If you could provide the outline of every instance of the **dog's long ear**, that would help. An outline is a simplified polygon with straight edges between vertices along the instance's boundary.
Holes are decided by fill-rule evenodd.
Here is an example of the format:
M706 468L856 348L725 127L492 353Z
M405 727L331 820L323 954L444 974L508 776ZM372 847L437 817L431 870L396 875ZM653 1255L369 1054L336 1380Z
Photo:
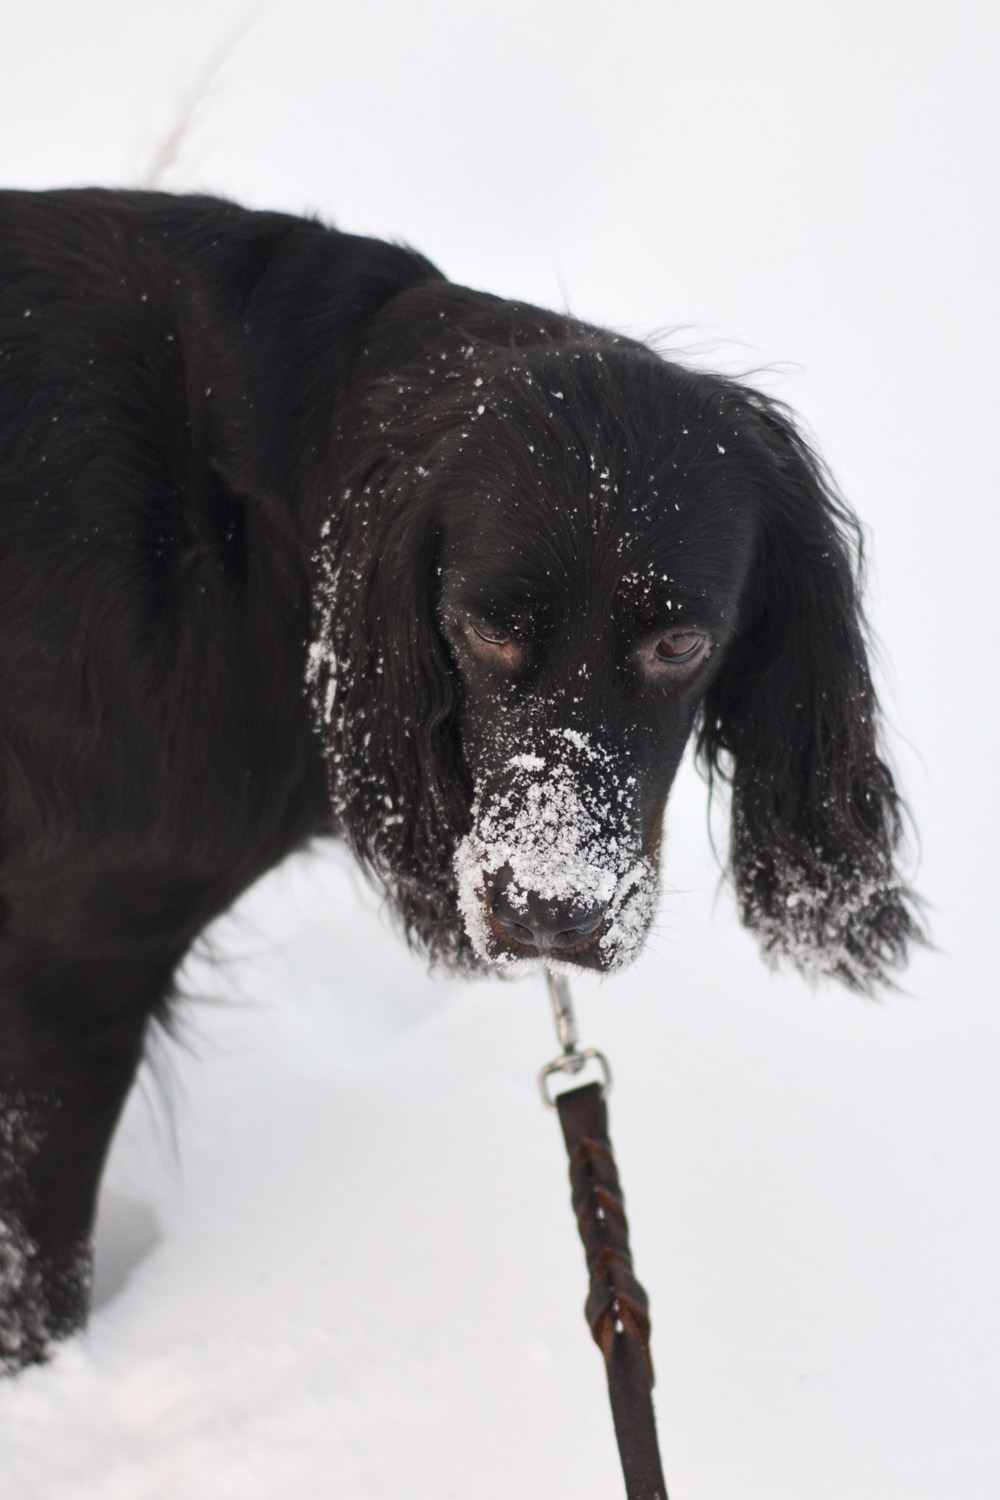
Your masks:
M742 398L741 427L758 451L761 522L759 552L743 609L741 630L706 699L698 749L710 771L732 781L731 869L744 923L758 934L766 957L788 956L806 973L826 973L868 993L905 959L909 942L921 937L911 897L893 867L901 830L900 804L890 772L880 756L878 707L868 667L859 597L860 535L856 522L837 497L825 469L780 406L749 390Z
M337 540L330 525L315 558L314 634L309 677L325 746L334 810L353 851L386 892L412 940L426 952L455 966L470 960L463 925L457 920L453 851L467 827L471 792L458 738L459 683L436 621L437 523L424 481L429 436L417 417L406 422L406 403L398 403L404 414L392 432L379 407L361 414L347 454L350 483L342 496L344 513Z

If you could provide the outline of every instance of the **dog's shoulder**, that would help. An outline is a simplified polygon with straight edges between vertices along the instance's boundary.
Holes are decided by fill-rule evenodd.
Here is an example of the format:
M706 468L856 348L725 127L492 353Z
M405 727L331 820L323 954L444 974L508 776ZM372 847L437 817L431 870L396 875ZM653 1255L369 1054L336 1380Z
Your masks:
M323 784L315 768L302 688L309 587L294 534L224 472L233 412L246 412L243 432L260 433L263 410L252 401L253 364L273 369L276 351L255 334L254 300L267 302L275 265L303 261L310 243L338 246L337 232L282 214L258 214L212 199L86 190L0 194L0 790L30 761L36 795L20 809L5 804L26 848L57 835L69 847L124 828L137 848L157 827L179 837L192 828L215 859L225 836L243 838L254 871L269 857L257 843L285 852L316 820Z

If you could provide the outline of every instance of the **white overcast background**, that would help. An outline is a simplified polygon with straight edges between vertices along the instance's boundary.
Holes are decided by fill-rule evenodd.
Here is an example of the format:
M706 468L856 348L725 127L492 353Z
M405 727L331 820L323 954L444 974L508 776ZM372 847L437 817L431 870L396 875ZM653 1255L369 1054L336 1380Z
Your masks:
M610 1105L640 1275L652 1295L658 1408L670 1500L995 1500L1000 1492L1000 1310L997 710L997 8L968 0L707 0L701 4L317 2L2 0L0 180L9 186L140 185L160 158L162 187L218 193L414 244L456 281L553 306L640 336L662 334L727 370L767 368L759 379L798 410L869 529L870 604L891 753L920 830L918 885L929 902L936 950L917 956L900 991L877 1004L764 969L720 882L707 837L704 786L687 766L669 804L663 907L647 954L622 978L575 985L584 1039L607 1050L617 1078ZM621 1494L601 1361L582 1320L586 1273L569 1206L558 1127L537 1101L534 1071L556 1050L541 984L460 983L426 975L338 851L318 851L269 876L211 936L216 961L188 965L183 1047L171 1044L129 1105L107 1173L99 1237L97 1311L87 1334L0 1391L0 1464L5 1500L496 1500ZM201 88L177 152L161 149Z

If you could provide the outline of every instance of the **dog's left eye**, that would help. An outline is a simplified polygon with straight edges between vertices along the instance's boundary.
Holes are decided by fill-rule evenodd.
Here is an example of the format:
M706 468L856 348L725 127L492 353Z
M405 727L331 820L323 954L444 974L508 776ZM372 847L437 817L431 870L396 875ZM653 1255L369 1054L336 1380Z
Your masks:
M703 635L687 631L665 633L656 643L653 654L657 661L673 665L678 665L692 661L703 652L707 644L706 639Z

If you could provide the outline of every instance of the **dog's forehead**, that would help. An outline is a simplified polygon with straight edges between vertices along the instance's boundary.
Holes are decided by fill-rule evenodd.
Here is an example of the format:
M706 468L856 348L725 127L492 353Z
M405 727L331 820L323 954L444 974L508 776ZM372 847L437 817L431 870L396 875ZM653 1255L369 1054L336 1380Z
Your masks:
M754 473L757 452L730 389L643 351L586 349L532 363L524 360L476 378L473 405L448 454L448 498L442 528L447 553L468 572L509 579L513 592L581 585L583 575L640 603L665 584L681 591L687 574L696 573L699 588L714 580L725 582L746 551L756 516Z
M569 471L537 485L519 485L501 468L482 486L470 485L444 518L441 559L446 595L489 613L513 615L555 605L576 615L591 608L625 617L639 626L665 619L725 616L752 560L757 511L754 494L740 489L739 476L720 466L716 472L664 478L661 471L604 465L594 468L594 485Z

